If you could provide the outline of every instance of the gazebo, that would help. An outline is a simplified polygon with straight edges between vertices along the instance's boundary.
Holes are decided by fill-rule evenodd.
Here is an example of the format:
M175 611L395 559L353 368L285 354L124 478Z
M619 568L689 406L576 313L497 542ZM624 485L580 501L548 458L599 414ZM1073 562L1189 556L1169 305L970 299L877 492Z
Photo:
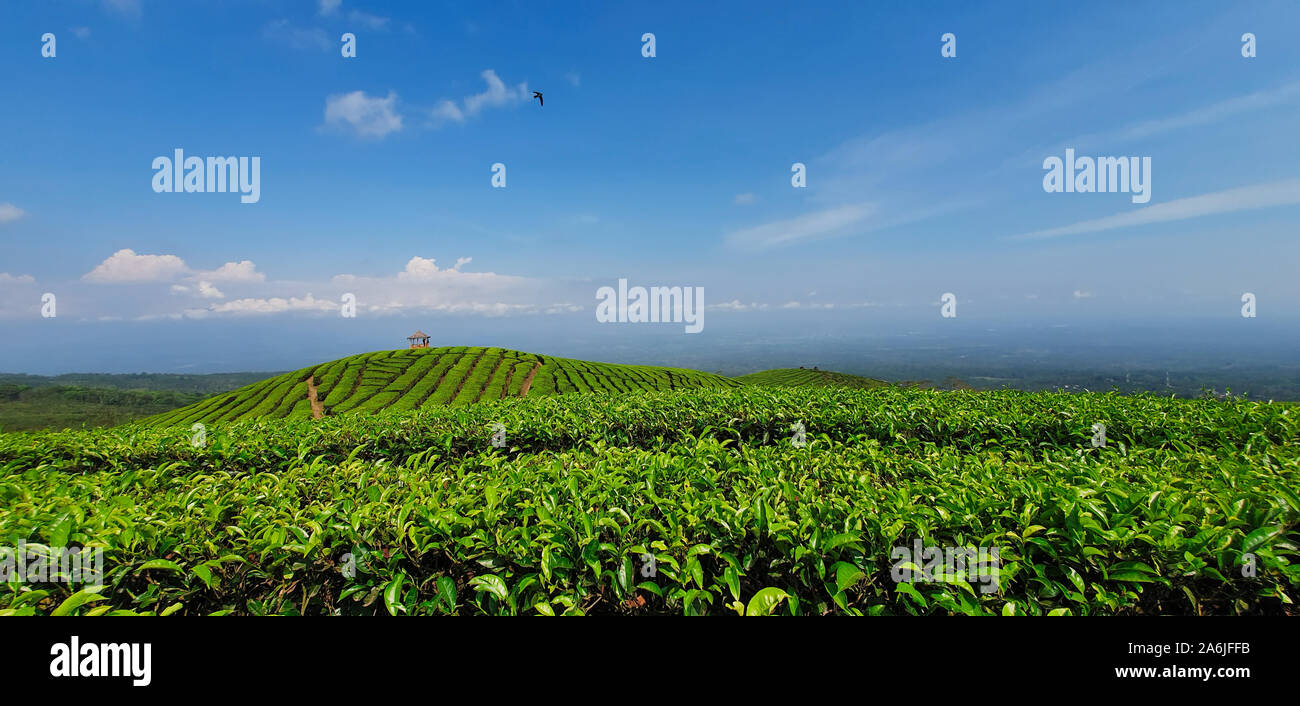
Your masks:
M410 349L415 349L428 348L430 337L426 334L419 330L407 337Z

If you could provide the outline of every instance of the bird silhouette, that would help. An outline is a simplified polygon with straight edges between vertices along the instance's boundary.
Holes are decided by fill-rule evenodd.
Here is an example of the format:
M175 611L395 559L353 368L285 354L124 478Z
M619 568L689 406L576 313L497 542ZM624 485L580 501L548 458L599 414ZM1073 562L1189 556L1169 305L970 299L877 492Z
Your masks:
M543 93L536 91L533 92L533 97L539 101L539 108L544 105L542 94Z

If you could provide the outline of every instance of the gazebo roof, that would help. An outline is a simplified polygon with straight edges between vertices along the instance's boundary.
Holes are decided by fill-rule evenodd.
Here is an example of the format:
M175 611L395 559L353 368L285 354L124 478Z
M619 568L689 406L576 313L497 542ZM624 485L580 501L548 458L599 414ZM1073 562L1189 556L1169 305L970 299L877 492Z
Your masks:
M417 339L429 338L429 336L418 329L415 333L407 337L408 340Z

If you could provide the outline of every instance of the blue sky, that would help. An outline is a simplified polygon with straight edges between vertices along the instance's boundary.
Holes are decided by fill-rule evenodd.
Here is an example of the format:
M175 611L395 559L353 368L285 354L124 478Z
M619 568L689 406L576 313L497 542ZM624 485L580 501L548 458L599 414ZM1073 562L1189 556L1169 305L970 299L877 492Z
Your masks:
M176 2L80 1L6 4L0 11L0 78L8 108L0 112L0 315L0 371L284 368L384 346L418 326L446 344L530 345L549 353L573 336L610 336L594 318L596 288L627 278L632 284L705 287L709 327L673 346L721 347L716 328L762 337L784 331L902 330L938 321L940 293L957 293L960 319L1059 325L1091 320L1238 319L1242 292L1256 293L1261 319L1298 320L1300 108L1300 7L1293 2L1059 3L690 3ZM259 156L261 199L244 205L235 194L154 193L151 161L178 148L190 156ZM1045 193L1043 160L1069 147L1081 155L1151 157L1151 201L1136 205L1126 193ZM341 319L337 302L344 291L358 295L358 318ZM163 345L178 339L203 341L201 357ZM506 164L507 188L491 188L491 164ZM41 318L41 294L57 295L57 317ZM340 35L357 37L357 58L340 57ZM807 189L790 186L795 161L807 166ZM955 34L957 57L941 57L941 34ZM1241 36L1255 34L1257 56L1243 58ZM642 34L655 34L656 57L642 57ZM40 55L46 32L56 35L56 57ZM662 325L654 336L681 338L682 326ZM97 344L49 353L77 338Z

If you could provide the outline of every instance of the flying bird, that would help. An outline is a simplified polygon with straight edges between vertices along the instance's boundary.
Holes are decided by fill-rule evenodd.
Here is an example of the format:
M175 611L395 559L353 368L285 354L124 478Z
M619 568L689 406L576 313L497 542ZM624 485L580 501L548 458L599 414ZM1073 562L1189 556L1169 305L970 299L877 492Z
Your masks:
M539 101L539 107L544 105L542 93L537 91L533 91L533 97Z

